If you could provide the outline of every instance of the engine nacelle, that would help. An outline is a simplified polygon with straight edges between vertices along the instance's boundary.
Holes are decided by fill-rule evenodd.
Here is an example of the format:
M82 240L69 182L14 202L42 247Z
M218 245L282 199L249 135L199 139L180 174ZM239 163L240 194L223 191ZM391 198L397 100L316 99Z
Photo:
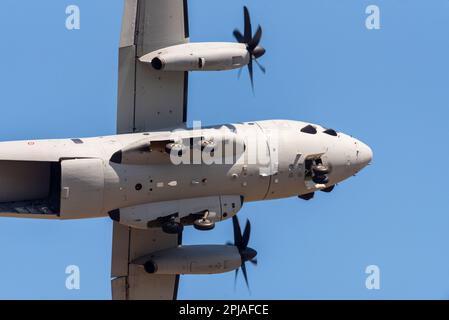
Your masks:
M191 225L194 221L203 217L205 211L209 211L208 219L213 222L221 221L230 218L238 213L243 204L243 198L240 196L214 196L212 197L207 197L187 199L150 203L142 205L124 208L110 212L111 218L119 223L133 228L144 229L161 227L161 225L171 217L175 217L184 225Z
M133 261L133 264L144 266L146 272L152 274L174 275L193 274L215 274L228 272L240 268L242 261L238 250L236 246L221 245L196 245L192 246L182 246L175 248L160 251Z
M190 43L173 46L161 49L145 55L139 59L143 63L150 64L153 69L163 71L216 71L236 69L240 68L248 64L251 59L245 44L235 43L213 43Z

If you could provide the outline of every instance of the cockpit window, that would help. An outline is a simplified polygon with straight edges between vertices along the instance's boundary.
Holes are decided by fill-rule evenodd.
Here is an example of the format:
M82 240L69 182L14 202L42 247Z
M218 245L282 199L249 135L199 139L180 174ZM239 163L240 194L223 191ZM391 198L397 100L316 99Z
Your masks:
M313 126L312 125L308 125L302 129L301 128L301 132L309 134L315 134L317 133L317 129Z
M71 139L73 143L74 142L76 144L83 144L84 142L80 139Z
M323 132L324 133L332 136L336 136L338 135L337 132L333 129L328 129Z

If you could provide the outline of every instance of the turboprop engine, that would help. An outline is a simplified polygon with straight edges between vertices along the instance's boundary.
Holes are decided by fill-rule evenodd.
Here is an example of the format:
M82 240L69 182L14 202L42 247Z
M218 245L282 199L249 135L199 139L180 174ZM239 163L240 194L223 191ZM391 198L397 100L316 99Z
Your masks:
M199 43L187 43L163 48L145 55L140 58L140 62L151 65L152 68L159 71L176 71L180 72L193 71L219 71L237 69L248 66L249 75L253 89L254 89L253 61L257 64L263 73L267 72L257 59L261 58L267 51L260 44L262 37L262 27L259 25L253 36L250 14L248 8L244 6L244 34L235 28L233 34L238 43L217 42Z
M157 252L149 256L144 257L134 261L134 264L140 265L144 267L146 272L152 274L180 275L181 274L217 274L232 271L240 267L241 263L241 258L237 247L224 245L194 245L190 246L182 246Z
M236 276L240 267L243 273L246 284L248 285L246 262L258 265L256 260L257 252L248 246L251 230L251 225L248 220L242 235L239 222L237 216L233 216L234 236L234 243L225 245L201 245L181 246L156 252L150 255L136 259L133 264L142 266L147 273L154 274L172 275L191 274L216 274L228 272L235 270Z
M215 71L228 70L240 68L248 64L250 60L250 56L244 44L236 43L188 43L169 47L150 53L140 58L140 62L150 64L154 69L164 71Z

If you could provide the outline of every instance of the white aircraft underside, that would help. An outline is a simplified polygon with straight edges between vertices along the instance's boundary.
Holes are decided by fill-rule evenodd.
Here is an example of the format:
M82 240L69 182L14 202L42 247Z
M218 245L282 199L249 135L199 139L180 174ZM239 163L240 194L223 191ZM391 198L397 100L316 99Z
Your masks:
M232 271L244 266L245 261L255 262L256 252L248 247L250 227L240 237L240 227L234 217L235 237L235 245L217 246L181 246L182 227L192 225L201 230L209 230L217 223L235 216L248 202L297 196L309 200L317 190L331 191L334 185L354 175L371 162L373 153L367 145L347 135L314 124L287 120L275 120L223 125L204 129L186 129L188 80L188 71L228 70L252 65L252 60L262 56L266 51L260 47L261 28L251 40L248 35L235 35L242 43L189 43L187 0L125 0L125 6L119 56L119 81L117 135L82 139L36 140L0 143L0 216L49 219L78 219L110 216L114 221L112 269L112 295L114 299L176 299L180 274L206 274Z

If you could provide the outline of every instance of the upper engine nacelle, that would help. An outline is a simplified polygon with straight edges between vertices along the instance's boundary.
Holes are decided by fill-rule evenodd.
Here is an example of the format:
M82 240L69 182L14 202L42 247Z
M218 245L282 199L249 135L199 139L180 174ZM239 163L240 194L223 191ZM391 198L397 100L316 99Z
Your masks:
M236 69L240 68L248 64L250 60L250 55L245 44L239 43L228 43L212 42L210 43L190 43L173 46L161 49L147 54L139 59L142 63L150 64L154 69L164 71L216 71Z

